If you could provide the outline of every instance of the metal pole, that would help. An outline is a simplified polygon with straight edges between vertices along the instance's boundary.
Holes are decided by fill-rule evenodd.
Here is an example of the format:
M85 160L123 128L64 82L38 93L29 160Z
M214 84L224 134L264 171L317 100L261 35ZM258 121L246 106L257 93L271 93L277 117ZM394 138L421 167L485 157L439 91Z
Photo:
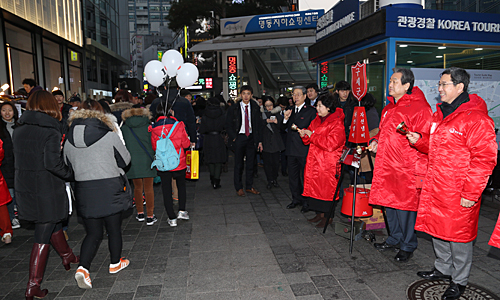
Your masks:
M352 208L351 225L350 240L349 253L352 254L353 245L354 233L354 224L355 210L356 196L357 178L358 168L355 167L354 172L355 170L354 178L353 197L352 204Z

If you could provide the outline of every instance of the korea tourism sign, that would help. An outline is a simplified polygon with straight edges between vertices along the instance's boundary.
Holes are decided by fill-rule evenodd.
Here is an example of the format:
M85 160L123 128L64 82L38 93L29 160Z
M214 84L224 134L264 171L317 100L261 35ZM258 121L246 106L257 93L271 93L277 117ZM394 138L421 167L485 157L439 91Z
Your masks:
M344 0L339 2L322 16L318 21L316 27L316 39L320 40L338 31L355 22L359 19L359 0Z
M500 18L498 14L475 13L452 11L416 9L407 9L392 7L386 7L386 36L403 37L452 40L474 41L495 42L500 42Z
M316 24L319 18L323 15L324 10L315 10L301 11L282 13L239 17L222 19L220 27L221 29L221 35L245 34L250 33L257 33L288 30L307 29L316 28Z

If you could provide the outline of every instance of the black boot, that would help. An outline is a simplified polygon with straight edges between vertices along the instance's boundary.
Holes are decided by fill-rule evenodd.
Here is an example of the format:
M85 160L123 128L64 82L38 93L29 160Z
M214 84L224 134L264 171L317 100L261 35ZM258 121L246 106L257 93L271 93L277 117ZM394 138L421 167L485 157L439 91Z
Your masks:
M26 290L25 294L26 300L32 300L33 297L40 298L44 298L48 294L48 290L46 289L41 290L40 287L43 277L49 253L50 244L42 244L34 243L33 246L30 258L29 275L29 279Z
M214 179L214 189L216 189L221 188L220 181L220 179Z
M211 175L210 174L211 186L215 189L216 189L215 185L215 181L213 176Z

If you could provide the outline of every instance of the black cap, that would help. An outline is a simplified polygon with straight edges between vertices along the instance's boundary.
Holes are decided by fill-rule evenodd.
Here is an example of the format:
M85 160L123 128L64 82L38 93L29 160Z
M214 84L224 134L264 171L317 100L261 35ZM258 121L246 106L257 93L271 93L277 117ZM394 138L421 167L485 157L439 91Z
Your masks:
M54 90L53 92L52 90L52 95L54 96L59 95L64 97L64 93L60 90Z
M71 97L68 101L69 102L81 102L81 98L77 95L75 95Z

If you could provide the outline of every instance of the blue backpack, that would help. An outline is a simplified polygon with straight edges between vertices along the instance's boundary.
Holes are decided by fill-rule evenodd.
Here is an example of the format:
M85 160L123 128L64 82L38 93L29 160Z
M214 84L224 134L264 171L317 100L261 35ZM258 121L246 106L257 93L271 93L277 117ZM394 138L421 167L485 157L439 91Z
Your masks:
M175 148L174 145L170 139L170 137L176 126L179 122L176 121L167 136L162 130L161 135L159 139L156 143L155 159L152 163L151 168L156 167L158 171L169 171L174 169L178 167L180 163L180 156L181 148L178 152Z

